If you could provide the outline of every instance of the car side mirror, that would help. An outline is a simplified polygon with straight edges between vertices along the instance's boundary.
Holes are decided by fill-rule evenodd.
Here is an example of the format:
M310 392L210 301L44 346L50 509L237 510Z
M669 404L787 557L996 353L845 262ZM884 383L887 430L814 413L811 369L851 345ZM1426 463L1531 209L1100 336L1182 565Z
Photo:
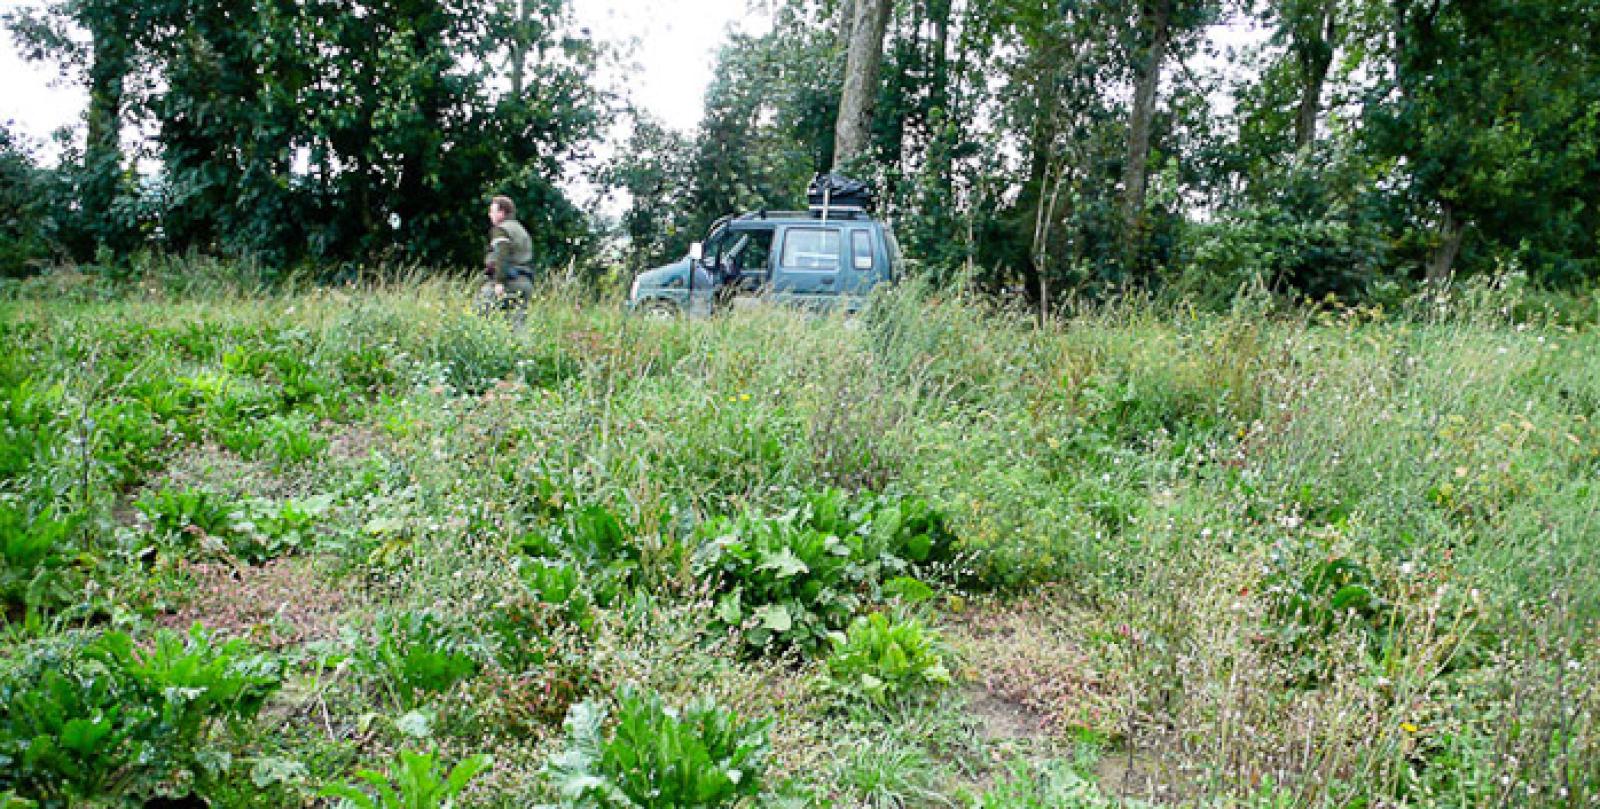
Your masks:
M694 262L699 262L703 260L704 254L704 248L702 242L694 242L690 244L689 253L689 258Z

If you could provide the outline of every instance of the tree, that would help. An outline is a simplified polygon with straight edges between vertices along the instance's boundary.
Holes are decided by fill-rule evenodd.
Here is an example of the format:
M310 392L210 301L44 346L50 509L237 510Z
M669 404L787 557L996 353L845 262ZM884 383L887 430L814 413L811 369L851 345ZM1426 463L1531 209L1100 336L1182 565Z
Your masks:
M1133 97L1128 116L1126 158L1123 168L1122 196L1123 258L1127 271L1132 272L1139 263L1147 232L1145 217L1152 129L1156 114L1160 78L1168 58L1182 59L1198 35L1220 10L1219 4L1211 0L1141 0L1128 37L1126 57L1132 73Z
M49 174L40 169L26 145L12 133L12 123L0 124L0 278L13 278L30 274L52 257L52 232L55 224L52 203L58 195L52 193Z
M1321 107L1321 98L1339 41L1339 16L1340 0L1278 0L1280 36L1286 39L1296 70L1300 92L1295 118L1295 147L1297 151L1306 150L1315 138Z
M1468 255L1472 269L1521 264L1545 278L1566 280L1595 275L1595 208L1600 196L1595 180L1600 79L1600 9L1586 0L1552 0L1538 4L1507 0L1391 0L1364 8L1374 39L1367 44L1381 78L1372 85L1365 106L1366 140L1375 155L1400 167L1405 182L1394 199L1407 246L1428 280L1441 281L1456 273L1461 259Z
M629 196L629 207L622 217L621 226L628 243L625 255L626 270L637 272L672 257L681 256L699 235L693 224L687 193L691 185L689 157L691 145L689 139L645 114L636 112L631 133L624 149L602 170L601 179L607 186L624 190Z
M883 40L892 9L892 0L854 0L850 4L848 52L836 129L833 166L847 168L866 152L873 112L880 86L879 73L883 55Z
M88 88L87 136L81 162L71 168L78 190L79 213L74 222L76 233L64 234L64 241L79 260L91 259L98 252L116 253L132 246L139 235L121 208L130 191L120 139L128 111L126 82L137 64L137 44L147 31L143 5L112 0L59 0L47 6L14 10L4 20L24 57L34 61L56 61L65 75L79 75ZM88 35L87 47L72 35L74 28Z

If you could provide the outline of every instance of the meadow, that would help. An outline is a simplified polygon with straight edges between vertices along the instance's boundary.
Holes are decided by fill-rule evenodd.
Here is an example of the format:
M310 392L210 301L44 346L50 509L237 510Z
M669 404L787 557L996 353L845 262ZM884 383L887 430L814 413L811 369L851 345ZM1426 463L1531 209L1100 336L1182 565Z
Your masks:
M1139 300L1081 308L1045 325L963 294L907 285L854 319L759 308L698 322L645 320L561 286L544 290L523 330L471 313L466 286L423 280L267 293L167 275L114 288L59 278L8 287L0 304L0 806L717 807L1431 807L1600 806L1600 345L1593 297L1554 314L1486 284L1369 308L1295 308L1248 296L1225 313Z

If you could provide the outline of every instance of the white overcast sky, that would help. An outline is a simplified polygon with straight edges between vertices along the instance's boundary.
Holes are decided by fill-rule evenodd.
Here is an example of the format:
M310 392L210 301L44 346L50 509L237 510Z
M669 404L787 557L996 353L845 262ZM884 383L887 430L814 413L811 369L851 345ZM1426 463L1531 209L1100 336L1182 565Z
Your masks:
M689 130L698 123L703 110L703 94L710 80L716 53L730 29L761 33L771 25L762 3L749 0L572 0L576 21L598 40L630 45L628 62L635 66L618 78L636 103L676 129ZM16 128L34 142L42 142L62 126L80 126L87 97L83 87L57 81L52 66L31 64L20 59L8 31L0 44L0 121L14 121ZM0 0L0 13L37 4L40 0Z

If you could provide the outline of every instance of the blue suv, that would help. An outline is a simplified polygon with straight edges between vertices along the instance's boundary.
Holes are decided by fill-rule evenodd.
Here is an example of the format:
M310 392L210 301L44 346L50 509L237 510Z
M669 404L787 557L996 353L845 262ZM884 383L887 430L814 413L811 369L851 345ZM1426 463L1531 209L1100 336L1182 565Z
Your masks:
M891 227L873 218L863 207L822 205L805 212L757 212L722 218L712 225L704 242L697 242L683 259L639 274L633 282L626 305L640 313L708 315L743 298L757 297L824 310L844 306L848 312L860 310L874 286L898 280L904 264Z

